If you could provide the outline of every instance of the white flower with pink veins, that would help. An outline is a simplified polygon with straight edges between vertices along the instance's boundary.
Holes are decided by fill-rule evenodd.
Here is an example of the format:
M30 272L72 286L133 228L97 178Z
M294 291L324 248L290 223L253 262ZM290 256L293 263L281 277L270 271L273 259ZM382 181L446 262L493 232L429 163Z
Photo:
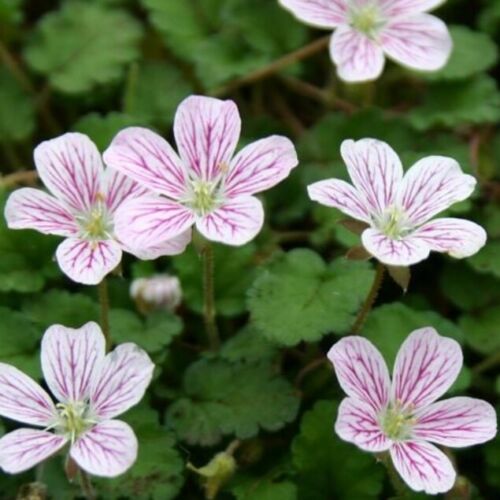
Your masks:
M348 82L356 82L373 80L379 77L383 70L386 56L403 65L413 69L424 71L434 71L443 67L448 60L452 49L452 40L444 22L426 12L441 4L445 0L279 0L281 5L292 12L298 19L312 26L327 29L335 29L330 42L330 54L333 61L337 66L339 77Z
M463 173L458 163L450 157L432 156L421 159L405 173L398 156L388 144L374 139L363 139L358 141L346 140L341 144L341 154L352 181L352 185L340 179L330 179L317 182L308 186L308 192L311 199L324 205L337 208L347 215L365 223L366 227L361 236L363 246L368 252L382 263L393 266L410 266L427 258L431 251L444 252L455 258L467 258L479 251L486 242L486 231L476 223L463 219L447 217L431 219L457 202L465 200L471 195L476 185L474 177Z
M345 337L334 345L328 353L328 358L332 363L340 385L348 397L341 402L334 430L343 440L353 443L363 450L374 453L388 452L397 471L410 488L430 494L442 493L451 489L455 483L456 473L450 460L435 444L458 448L483 443L495 437L497 430L497 420L494 408L486 401L468 397L456 397L436 402L453 384L462 368L463 358L460 345L452 339L440 336L432 327L426 327L415 331L408 336L397 354L391 382L387 366L381 354L372 343L363 337L353 336Z
M69 456L83 470L95 476L112 477L122 474L131 467L137 457L138 443L131 426L114 418L125 412L141 400L152 378L154 365L147 354L135 344L129 343L119 345L109 354L105 355L105 340L99 325L90 322L77 330L59 325L51 326L44 334L41 347L41 363L46 384L60 403L55 404L47 392L28 376L11 365L0 363L0 415L41 429L22 428L9 433L0 438L0 468L11 474L23 472L45 460L68 445Z

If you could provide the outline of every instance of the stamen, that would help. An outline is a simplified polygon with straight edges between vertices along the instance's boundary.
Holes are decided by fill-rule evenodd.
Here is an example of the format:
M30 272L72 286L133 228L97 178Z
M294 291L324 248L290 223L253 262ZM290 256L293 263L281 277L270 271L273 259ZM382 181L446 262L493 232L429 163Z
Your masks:
M416 420L413 415L414 408L411 405L404 408L402 404L398 401L391 404L380 417L380 424L385 435L392 440L399 441L409 439L411 436L412 427L416 424Z
M352 5L350 13L352 26L358 31L372 38L375 36L378 31L384 24L384 20L376 3L368 3L364 5Z
M102 194L97 196L97 202L88 213L82 214L76 217L81 229L81 238L83 239L96 241L111 238L112 226Z
M404 210L396 206L389 206L383 213L382 215L374 219L374 225L384 234L388 237L395 240L403 238L413 231L413 228Z
M69 403L58 403L56 406L58 413L57 422L51 427L54 427L57 433L65 435L70 439L71 443L75 442L77 438L87 430L97 423L95 420L88 415L88 405L83 402L71 402Z

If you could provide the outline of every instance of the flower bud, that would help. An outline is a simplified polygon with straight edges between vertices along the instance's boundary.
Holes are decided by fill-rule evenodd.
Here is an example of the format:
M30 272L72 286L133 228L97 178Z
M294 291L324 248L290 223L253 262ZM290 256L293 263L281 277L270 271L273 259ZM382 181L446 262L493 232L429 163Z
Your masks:
M130 289L130 295L135 302L139 310L143 313L147 313L156 310L164 310L173 311L180 305L182 298L182 291L180 282L177 277L164 274L160 274L151 277L135 279L132 283Z

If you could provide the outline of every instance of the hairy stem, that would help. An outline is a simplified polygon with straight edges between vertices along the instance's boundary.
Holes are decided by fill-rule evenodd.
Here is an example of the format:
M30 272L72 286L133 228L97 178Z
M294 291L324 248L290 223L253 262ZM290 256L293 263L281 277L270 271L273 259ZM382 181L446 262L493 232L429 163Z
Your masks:
M378 455L379 460L383 463L386 468L391 484L394 490L397 494L398 498L402 497L404 498L408 497L410 491L400 477L394 466L392 460L387 452Z
M376 299L382 283L385 270L384 264L377 262L376 272L372 286L362 307L359 312L353 325L351 329L351 334L355 334L359 333L365 322L367 317L373 306Z
M203 284L204 306L203 310L205 327L210 349L214 351L218 350L220 346L220 341L216 321L215 295L214 292L214 255L212 245L208 242L206 242L202 250L203 274Z
M99 283L98 288L98 293L100 305L100 320L101 328L103 332L105 338L106 346L106 352L111 348L111 339L109 323L109 295L108 286L106 278L102 278L104 279Z
M80 483L83 494L87 500L95 500L97 497L91 482L89 475L83 470L79 468Z

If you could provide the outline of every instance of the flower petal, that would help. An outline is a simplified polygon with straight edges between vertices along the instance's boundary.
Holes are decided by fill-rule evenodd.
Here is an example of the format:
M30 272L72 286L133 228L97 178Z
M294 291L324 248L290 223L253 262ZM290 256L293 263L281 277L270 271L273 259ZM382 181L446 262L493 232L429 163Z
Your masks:
M309 25L321 28L334 28L346 22L347 20L347 4L346 0L279 0L279 2L284 8L288 10L298 19Z
M288 138L281 136L271 136L248 145L239 152L230 163L229 171L224 184L224 190L227 197L232 197L257 193L269 189L287 177L292 169L297 166L298 160L294 145Z
M112 168L106 168L104 175L104 182L105 200L107 209L110 214L114 214L120 205L126 201L132 199L142 196L148 193L147 189L133 180L129 177Z
M264 211L261 202L256 198L252 196L245 196L229 200L216 210L197 220L196 225L199 232L206 238L212 241L219 242L234 246L238 246L243 245L256 237L262 227L264 219Z
M117 267L121 260L122 252L120 245L115 241L111 240L95 241L89 241L76 238L68 238L59 245L56 251L56 259L62 271L73 281L87 285L95 285L101 282L104 277L110 272Z
M31 188L22 188L13 192L8 199L5 208L5 216L9 228L14 229L33 229L46 234L53 234L61 236L70 236L76 234L78 230L74 217L68 211L64 204L52 196L40 190Z
M454 485L456 477L456 473L450 461L445 454L433 445L422 441L409 441L396 443L390 448L390 454L396 469L408 486L415 491L423 491L429 494L434 494L443 493L450 490Z
M342 180L336 179L328 179L311 184L307 188L309 196L312 200L319 202L323 205L336 208L340 210L344 213L356 219L369 223L371 223L371 218L365 202L360 196L358 192L353 186Z
M178 203L159 196L144 196L129 201L121 205L115 215L115 233L117 237L127 248L131 249L134 254L149 248L158 246L171 239L179 236L187 231L194 224L195 216L191 210Z
M142 127L129 127L119 132L115 137L103 155L106 165L118 170L152 191L170 196L176 199L183 195L186 185L186 169L179 157L167 141L154 132Z
M206 180L210 180L218 176L229 164L239 139L241 126L241 121L237 106L234 102L229 100L225 101L205 96L190 96L183 101L177 109L174 121L174 133L180 156L196 177Z
M0 363L0 415L4 417L28 424L46 427L51 423L56 413L55 406L48 394L32 379L16 368L7 364Z
M41 179L47 188L58 198L63 201L74 210L80 212L89 210L96 201L101 188L101 177L103 173L103 167L100 154L95 145L86 135L78 133L67 133L54 139L43 142L35 148L34 157L37 170Z
M377 229L369 228L363 232L361 237L363 245L367 251L382 263L393 266L407 266L415 264L425 259L429 256L430 250L429 245L423 240L410 235L401 239L391 239Z
M401 184L398 195L398 201L405 209L408 217L414 225L422 224L435 215L457 202L465 200L471 195L476 185L475 178L462 172L459 165L454 159L440 156L430 156L420 160L407 171Z
M338 341L328 352L328 358L332 363L340 385L347 395L357 400L364 402L370 406L375 413L379 411L388 404L390 388L390 380L387 366L381 354L371 342L359 336L349 336Z
M386 55L405 66L422 71L434 71L443 67L447 62L451 54L453 43L445 23L434 16L427 14L418 14L408 18L395 19L384 27L380 35L380 43Z
M440 218L426 223L417 230L412 236L421 239L429 246L431 250L447 253L454 258L463 258L471 256L478 252L482 248L486 242L487 236L485 231L482 227L475 223L467 220L451 218Z
M412 434L416 439L420 439L451 447L463 447L483 443L494 438L497 431L497 418L494 408L487 402L479 399L467 397L456 397L446 400L437 402L419 410L414 415L417 422L413 428Z
M0 466L6 473L15 474L23 472L33 467L59 451L67 443L67 438L45 431L24 428L16 430L7 434L0 439Z
M341 439L355 444L360 448L366 451L373 452L380 452L388 450L392 443L382 432L379 424L377 420L377 416L372 407L366 403L352 398L344 398L339 407L337 419L335 425L335 431Z
M393 202L396 196L398 186L403 177L403 169L400 159L393 149L387 143L373 139L363 139L358 141L344 140L341 146L341 154L346 165L353 183L355 187L366 200L366 204L372 213L376 214L380 213Z
M71 447L70 454L77 464L87 472L95 476L106 477L114 477L122 474L131 467L137 458L138 446L138 441L131 427L122 421L110 420L99 423L80 437Z
M187 246L191 242L192 236L192 230L188 229L176 237L151 247L144 248L130 249L126 247L124 249L138 258L142 260L151 260L163 256L169 256L178 255L184 252Z
M433 402L445 393L456 379L462 367L463 357L460 345L453 339L441 336L431 326L413 331L402 344L396 358L393 374L392 400L400 402L405 407L410 406L415 409L423 407Z
M338 74L341 79L347 82L358 82L374 80L380 76L383 70L385 61L382 48L369 38L355 30L349 26L343 25L336 29L332 36L330 44L330 57L337 66Z
M441 4L446 0L379 0L380 5L383 12L387 17L394 17L425 12L432 10Z
M89 322L80 328L76 329L70 328L60 325L53 325L47 329L42 339L41 348L41 363L45 380L50 389L59 401L66 402L82 401L87 399L96 373L104 359L105 353L105 339L100 327L94 322Z
M152 378L154 365L146 352L133 343L127 343L117 346L111 353L107 354L99 372L93 379L93 383L90 394L90 402L93 412L101 419L108 419L123 413L136 404L141 400Z

